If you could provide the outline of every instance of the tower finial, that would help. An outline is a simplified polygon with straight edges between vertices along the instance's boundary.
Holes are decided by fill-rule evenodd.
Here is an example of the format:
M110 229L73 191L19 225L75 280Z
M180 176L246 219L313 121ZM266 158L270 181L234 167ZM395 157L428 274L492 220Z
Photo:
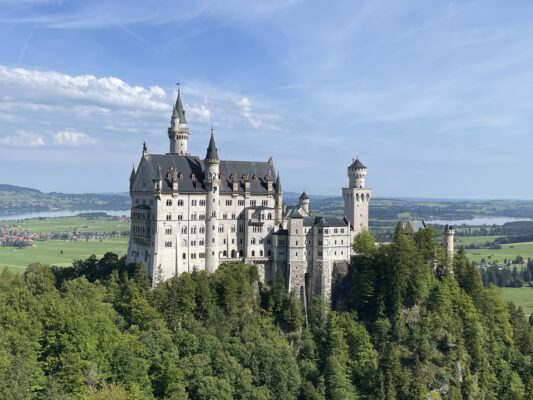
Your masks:
M143 153L147 153L147 146L146 141L143 141Z

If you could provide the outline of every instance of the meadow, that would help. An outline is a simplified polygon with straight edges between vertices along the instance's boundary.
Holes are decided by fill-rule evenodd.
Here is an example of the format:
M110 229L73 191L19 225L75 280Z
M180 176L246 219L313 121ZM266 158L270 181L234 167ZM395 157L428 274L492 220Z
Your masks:
M43 264L65 266L72 265L72 262L77 259L85 259L92 255L101 256L107 252L112 252L122 255L126 254L128 238L118 238L116 239L90 240L67 241L59 240L39 241L35 242L33 246L24 248L4 247L0 247L0 270L6 267L12 270L21 272L31 263L39 262Z
M473 261L480 262L483 258L490 262L494 262L503 263L504 259L512 260L517 256L522 256L526 261L529 257L533 258L533 242L526 242L522 243L503 244L500 249L466 249L465 251L469 259Z
M522 287L518 288L500 288L505 299L514 303L519 306L521 306L526 316L533 314L533 288L529 287Z
M81 232L87 232L110 233L114 231L120 232L129 231L130 227L129 219L120 221L112 217L101 217L92 219L85 217L62 217L29 219L20 221L6 221L2 223L14 225L21 230L29 231L39 233L58 233L78 231Z

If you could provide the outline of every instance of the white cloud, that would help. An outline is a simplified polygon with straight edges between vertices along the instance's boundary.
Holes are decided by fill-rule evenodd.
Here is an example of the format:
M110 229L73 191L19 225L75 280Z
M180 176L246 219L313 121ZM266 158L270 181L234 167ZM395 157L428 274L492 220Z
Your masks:
M252 116L252 104L249 98L247 97L242 97L241 99L237 101L237 104L241 107L242 113L242 114L254 128L259 128L262 124L260 120Z
M199 106L191 106L187 105L185 108L188 113L198 117L199 120L205 121L209 121L211 117L211 111L204 105L206 104L202 104Z
M62 145L76 147L84 145L90 145L95 143L95 140L89 136L83 133L68 129L57 132L53 135L55 143L59 145Z
M26 97L36 102L50 100L57 96L87 103L92 102L104 107L111 106L141 110L161 111L170 109L166 96L166 92L160 86L153 86L146 88L139 86L132 86L117 77L106 77L98 78L92 75L85 75L73 76L52 71L31 70L22 68L11 68L4 66L0 66L0 88L5 94L13 93L15 87L25 89L16 93L16 97Z
M11 147L37 147L44 146L45 142L43 137L37 134L34 134L29 132L19 131L12 135L5 136L0 138L0 144Z

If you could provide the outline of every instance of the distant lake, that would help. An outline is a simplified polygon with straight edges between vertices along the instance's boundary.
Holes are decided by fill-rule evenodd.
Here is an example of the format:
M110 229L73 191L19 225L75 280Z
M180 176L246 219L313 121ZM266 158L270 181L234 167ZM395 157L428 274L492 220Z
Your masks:
M430 224L436 224L443 225L447 224L459 226L464 224L467 225L502 225L508 222L525 221L530 221L532 220L527 218L505 217L477 217L472 219L456 220L444 220L440 219L430 220L424 220Z
M129 210L85 210L69 211L65 210L57 211L35 212L31 213L13 214L0 214L0 221L15 220L28 219L35 218L58 217L65 217L76 216L81 213L105 213L111 216L129 216L131 211Z

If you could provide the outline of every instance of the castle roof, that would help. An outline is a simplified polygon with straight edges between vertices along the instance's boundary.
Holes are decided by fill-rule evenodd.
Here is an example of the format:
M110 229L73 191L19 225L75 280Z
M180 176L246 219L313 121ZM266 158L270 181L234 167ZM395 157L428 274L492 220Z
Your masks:
M348 222L343 218L338 217L334 216L311 216L309 217L304 217L303 225L307 227L315 226L322 227L348 227Z
M173 154L146 154L143 160L147 163L150 174L154 178L157 174L158 165L160 166L163 173L162 192L172 192L172 176L168 177L164 176L170 171L176 171L178 178L178 191L186 193L206 193L204 178L206 169L204 160L196 156ZM273 164L266 162L244 161L235 161L221 160L219 165L220 183L219 189L221 193L244 193L245 189L245 181L249 182L251 194L257 194L268 193L268 187L267 178L275 176L275 172ZM238 187L236 192L232 191L232 181L238 182Z
M208 160L217 160L219 159L216 145L213 132L213 128L211 131L211 135L209 144L207 149L206 158Z
M307 195L305 191L300 195L299 199L302 200L309 200L309 196Z
M178 118L180 123L186 124L185 112L182 104L180 92L178 89L178 94L176 102L173 108L173 110L172 119L177 118Z
M362 169L366 169L366 167L357 157L348 168Z

